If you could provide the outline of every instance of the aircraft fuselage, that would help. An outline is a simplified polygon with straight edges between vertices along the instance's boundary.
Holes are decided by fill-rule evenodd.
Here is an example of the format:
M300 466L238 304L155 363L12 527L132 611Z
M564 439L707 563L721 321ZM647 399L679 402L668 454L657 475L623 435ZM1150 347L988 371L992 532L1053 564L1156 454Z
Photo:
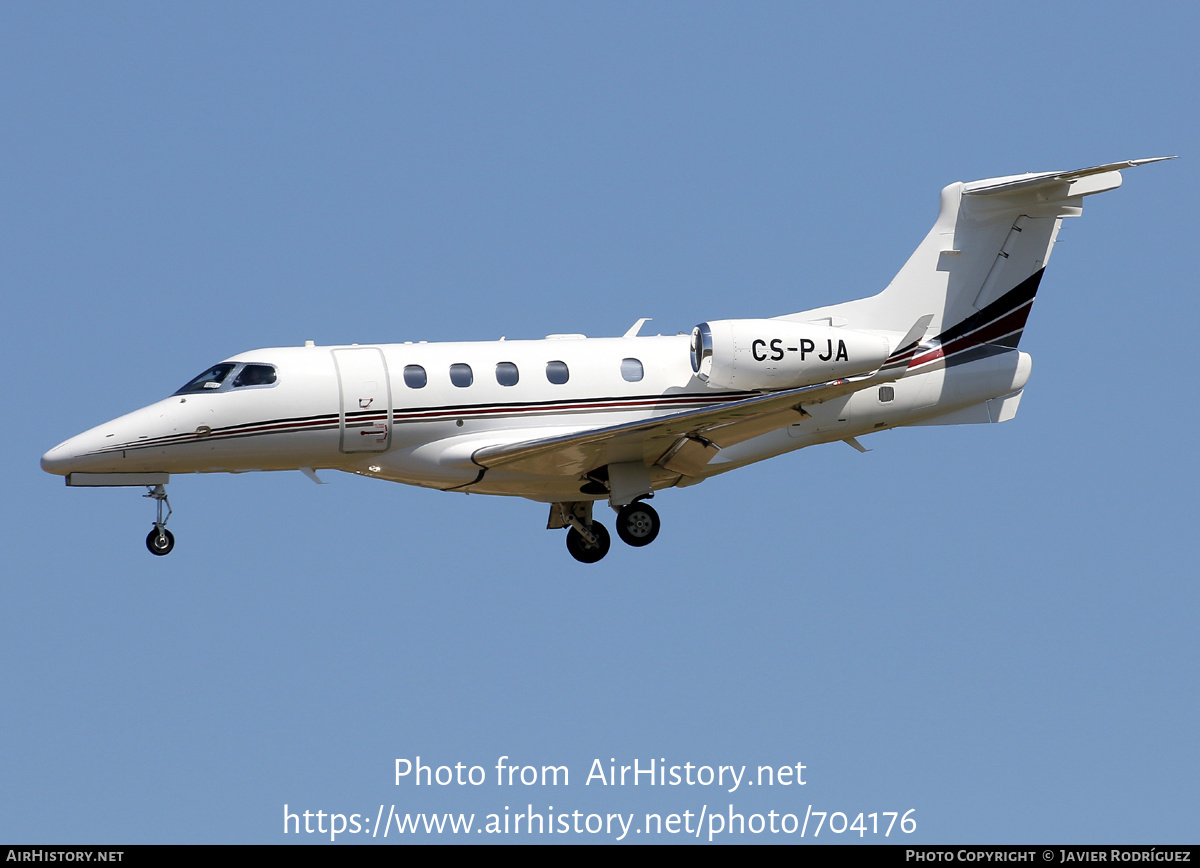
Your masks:
M587 479L483 469L471 460L478 447L527 437L533 439L638 421L738 400L752 393L714 389L699 381L690 366L688 336L652 337L294 347L257 350L226 359L233 367L219 387L174 395L73 437L45 454L42 466L51 473L190 473L333 469L431 488L522 496L545 502L605 498L605 494L581 492ZM991 354L956 366L928 365L881 390L869 389L806 408L793 422L723 450L704 471L683 484L808 445L857 436L950 413L1019 391L1028 377L1029 356L1015 351ZM238 371L247 364L271 367L276 381L267 385L233 386ZM680 483L680 474L657 467L653 473L655 489Z

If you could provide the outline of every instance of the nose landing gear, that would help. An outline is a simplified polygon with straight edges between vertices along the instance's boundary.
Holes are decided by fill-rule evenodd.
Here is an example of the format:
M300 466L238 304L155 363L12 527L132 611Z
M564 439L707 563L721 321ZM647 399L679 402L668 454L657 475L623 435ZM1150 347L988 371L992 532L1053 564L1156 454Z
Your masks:
M156 501L157 515L153 528L146 538L146 546L151 553L157 556L164 556L172 550L175 542L173 534L166 528L166 524L172 511L169 502L164 485L160 484L149 488L148 492L144 497L151 498ZM163 515L164 504L166 508L166 516Z

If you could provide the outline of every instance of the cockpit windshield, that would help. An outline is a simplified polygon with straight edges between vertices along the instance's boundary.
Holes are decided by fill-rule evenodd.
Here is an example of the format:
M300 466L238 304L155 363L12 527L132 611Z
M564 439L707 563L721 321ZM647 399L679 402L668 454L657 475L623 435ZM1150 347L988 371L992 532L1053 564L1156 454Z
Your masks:
M233 363L222 363L214 366L191 380L174 394L184 394L201 392L218 389L237 365Z
M217 391L274 385L277 380L276 368L270 364L223 362L212 367L190 381L175 393L177 395Z

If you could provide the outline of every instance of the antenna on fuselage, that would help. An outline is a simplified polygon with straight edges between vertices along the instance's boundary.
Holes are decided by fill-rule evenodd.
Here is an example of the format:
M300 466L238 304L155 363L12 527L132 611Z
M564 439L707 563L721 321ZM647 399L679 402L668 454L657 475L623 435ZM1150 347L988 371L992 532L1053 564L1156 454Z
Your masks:
M622 337L629 338L637 337L640 330L644 324L653 318L648 317L640 318Z

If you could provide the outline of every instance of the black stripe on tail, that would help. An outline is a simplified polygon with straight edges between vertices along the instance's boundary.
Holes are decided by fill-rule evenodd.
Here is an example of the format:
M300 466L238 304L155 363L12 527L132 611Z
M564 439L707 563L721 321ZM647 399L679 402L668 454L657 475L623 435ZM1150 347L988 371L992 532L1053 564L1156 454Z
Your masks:
M1017 347L1044 272L1043 268L982 309L941 333L938 338L945 354L973 345L986 344L1011 348Z

